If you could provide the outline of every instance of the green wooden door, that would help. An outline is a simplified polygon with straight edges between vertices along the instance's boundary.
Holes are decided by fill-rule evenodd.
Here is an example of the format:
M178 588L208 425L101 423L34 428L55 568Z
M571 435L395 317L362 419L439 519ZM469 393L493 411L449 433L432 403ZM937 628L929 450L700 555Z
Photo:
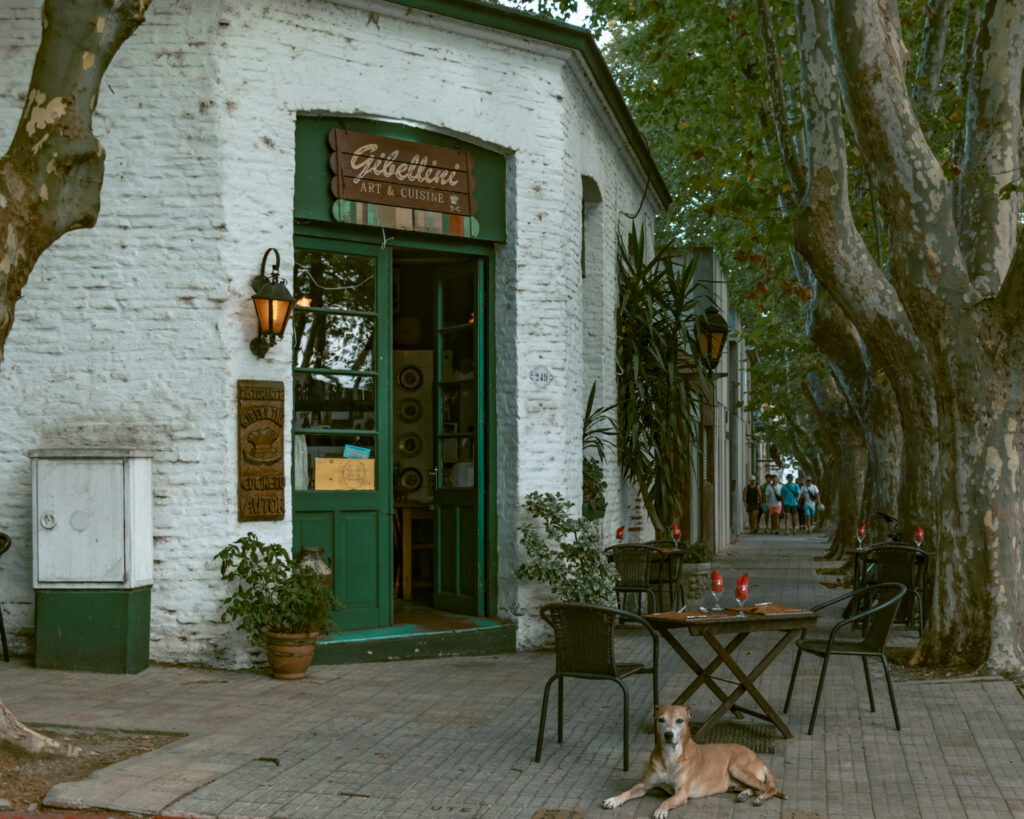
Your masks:
M479 616L485 614L484 518L484 360L484 285L485 263L483 259L467 259L467 264L459 265L450 272L439 274L436 279L435 394L435 573L434 604L436 608Z
M294 292L297 300L293 318L293 502L295 547L323 547L333 572L335 593L345 606L334 613L336 627L345 630L391 625L393 614L390 574L392 559L391 495L390 365L391 306L388 252L367 246L296 235Z

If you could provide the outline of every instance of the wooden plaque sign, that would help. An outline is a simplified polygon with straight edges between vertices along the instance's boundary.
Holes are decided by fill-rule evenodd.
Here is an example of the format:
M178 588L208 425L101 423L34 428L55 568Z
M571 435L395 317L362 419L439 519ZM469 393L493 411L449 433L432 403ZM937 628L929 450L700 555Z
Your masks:
M284 384L278 381L238 380L238 521L282 520L285 514L284 435Z
M332 193L336 199L472 217L476 212L472 156L467 152L426 144L382 137L334 128L328 136L331 149Z

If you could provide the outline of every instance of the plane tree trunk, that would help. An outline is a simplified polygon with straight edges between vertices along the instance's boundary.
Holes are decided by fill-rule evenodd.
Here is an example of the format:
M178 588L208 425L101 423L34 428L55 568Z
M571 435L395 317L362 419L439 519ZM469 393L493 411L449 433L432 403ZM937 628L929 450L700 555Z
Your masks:
M850 410L850 406L833 375L829 373L823 377L811 372L807 377L807 388L812 403L819 415L819 430L827 431L829 447L834 459L834 472L838 479L834 500L829 510L836 527L827 557L833 560L841 559L857 543L854 538L867 471L867 453L861 425Z
M21 118L6 154L0 158L0 360L14 321L15 305L38 259L45 249L70 230L92 227L98 218L105 152L92 131L92 118L104 74L118 49L143 21L150 0L47 0L42 7L42 34ZM29 730L0 702L0 740L30 753L61 753L74 756L78 749Z
M85 0L73 3L48 0L42 7L42 39L36 57L23 112L7 153L0 160L0 359L14 320L15 305L40 254L66 232L93 226L98 216L105 154L92 129L92 116L106 69L123 42L141 25L150 0Z
M999 196L1000 186L1020 176L1021 72L1024 62L1024 17L1014 3L993 0L985 6L968 76L963 166L971 170L953 188L919 124L905 83L907 54L894 6L887 0L839 4L800 0L796 3L802 71L802 95L808 146L808 182L793 240L817 278L857 330L872 362L883 368L899 408L904 450L898 512L905 528L922 525L937 556L932 565L934 592L919 659L930 665L969 663L994 671L1019 674L1022 669L1022 547L1024 496L1021 462L1024 397L1024 268L1016 228L1020 213L1019 195ZM843 124L844 111L875 190L889 242L885 266L871 254L851 215Z

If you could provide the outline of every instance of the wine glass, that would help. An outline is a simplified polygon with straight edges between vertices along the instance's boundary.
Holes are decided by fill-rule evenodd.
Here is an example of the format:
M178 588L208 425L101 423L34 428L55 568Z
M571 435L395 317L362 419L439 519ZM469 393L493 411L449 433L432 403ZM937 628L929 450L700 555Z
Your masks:
M914 539L916 544L918 548L923 548L923 544L925 537L924 530L920 527L916 527L915 532Z
M748 597L748 584L745 582L738 582L735 591L735 597L739 608L738 617L745 617L747 616L744 611L744 602Z
M866 523L861 523L857 529L857 533L858 549L862 549L866 533Z
M711 575L710 591L714 599L714 605L711 610L714 611L723 611L720 602L720 598L724 589L724 584L722 576L716 569Z
M679 548L679 542L681 535L681 530L677 522L674 521L672 524L671 530L672 538L674 543L674 547L677 551Z

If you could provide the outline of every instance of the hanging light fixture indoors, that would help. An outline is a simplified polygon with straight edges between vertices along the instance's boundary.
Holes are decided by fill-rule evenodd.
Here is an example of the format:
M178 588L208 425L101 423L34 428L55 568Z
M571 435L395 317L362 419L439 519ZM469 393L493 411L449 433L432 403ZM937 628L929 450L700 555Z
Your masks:
M292 295L280 278L280 257L276 248L269 248L264 254L260 274L251 281L254 292L252 299L256 311L259 328L258 335L250 343L250 349L258 358L264 358L270 347L284 335L295 301ZM271 252L275 256L270 278L266 274L266 264Z
M715 306L711 306L705 312L699 322L700 350L709 371L714 372L721 358L729 331L728 323Z

